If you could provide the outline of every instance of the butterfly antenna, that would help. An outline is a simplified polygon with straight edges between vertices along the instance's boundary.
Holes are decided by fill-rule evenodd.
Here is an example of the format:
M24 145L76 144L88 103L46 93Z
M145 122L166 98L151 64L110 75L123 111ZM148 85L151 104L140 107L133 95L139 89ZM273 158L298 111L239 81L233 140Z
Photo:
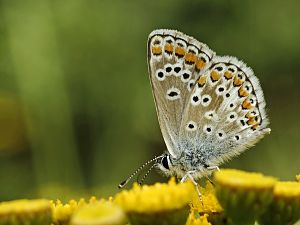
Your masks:
M145 179L149 174L151 170L155 167L156 163L154 163L148 170L145 174L140 181L137 182L141 185L142 185Z
M119 188L123 188L132 178L146 166L155 161L156 161L161 158L165 156L163 155L159 156L158 156L148 161L140 167L135 171L125 180L118 185Z

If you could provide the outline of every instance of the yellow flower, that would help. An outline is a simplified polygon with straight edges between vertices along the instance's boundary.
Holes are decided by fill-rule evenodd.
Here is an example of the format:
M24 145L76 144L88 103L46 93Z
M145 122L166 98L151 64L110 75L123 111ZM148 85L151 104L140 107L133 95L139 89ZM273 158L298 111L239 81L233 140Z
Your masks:
M31 200L21 199L22 200L9 201L0 203L0 224L26 224L30 225L37 224L42 224L49 225L51 222L51 209L49 201L44 199Z
M192 199L192 208L198 212L203 214L204 213L209 213L207 214L214 213L219 213L223 212L223 210L217 199L215 194L215 190L213 186L210 182L207 182L206 187L204 188L199 188L202 195L202 203L196 191L194 191L194 195Z
M257 173L251 173L237 170L229 169L225 169L220 171L216 172L214 177L216 184L216 195L221 205L224 209L225 213L229 220L236 224L254 224L255 219L264 212L269 204L271 203L273 195L273 189L277 179L271 177L267 177L261 174Z
M121 206L126 211L132 225L139 224L163 224L163 220L167 224L184 224L188 215L188 205L192 198L194 191L194 187L192 183L188 182L176 184L174 177L167 184L157 183L151 186L146 185L142 186L135 184L131 190L125 190L117 194L115 198L115 203Z
M268 209L259 219L260 225L266 225L270 224L275 225L288 225L293 224L300 219L300 183L296 182L277 182L274 189L274 198L271 204Z
M127 223L127 220L125 214L121 208L109 202L100 202L98 203L90 204L82 207L82 208L76 211L72 217L71 220L70 224L73 225L123 225Z
M194 195L192 201L191 208L193 209L201 215L209 215L208 220L210 222L213 224L219 224L221 220L222 222L224 219L224 211L220 204L219 203L215 193L215 189L213 185L209 182L207 182L205 188L199 188L202 195L202 203L196 191L194 191Z
M81 198L78 202L74 200L70 200L67 204L63 204L60 200L58 200L55 202L51 201L52 215L52 220L54 225L59 225L68 224L70 220L71 217L76 210L86 205L89 204L95 204L99 201L94 197L91 197L89 201L89 203L86 202L85 199Z
M186 225L213 225L209 222L208 221L208 216L210 215L206 214L205 214L196 218L195 214L196 213L192 211L189 216L187 221Z

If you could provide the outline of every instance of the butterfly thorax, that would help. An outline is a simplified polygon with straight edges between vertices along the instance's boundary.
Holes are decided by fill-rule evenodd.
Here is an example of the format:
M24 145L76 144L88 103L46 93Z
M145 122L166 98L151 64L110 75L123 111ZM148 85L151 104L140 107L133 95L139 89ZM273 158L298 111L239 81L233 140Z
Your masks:
M189 151L183 151L180 157L178 158L174 158L173 156L168 153L165 154L160 163L158 163L158 168L166 175L170 176L174 176L180 178L184 177L187 173L192 172L192 176L196 179L201 178L201 177L210 175L211 171L209 168L212 167L206 163L208 162L207 157L207 156L197 153L197 151L191 150Z

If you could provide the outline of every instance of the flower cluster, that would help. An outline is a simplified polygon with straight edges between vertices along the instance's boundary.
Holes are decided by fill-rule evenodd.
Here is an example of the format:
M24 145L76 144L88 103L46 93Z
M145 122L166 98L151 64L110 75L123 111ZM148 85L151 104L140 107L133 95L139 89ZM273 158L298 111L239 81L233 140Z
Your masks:
M200 198L193 183L189 181L184 183L177 183L173 177L167 184L157 183L151 186L134 184L132 189L119 192L116 196L106 199L97 200L94 196L87 201L82 198L78 201L72 200L65 204L60 201L51 201L43 199L33 200L18 200L0 203L0 225L101 225L151 225L155 224L170 225L258 225L293 225L300 219L300 182L294 181L284 182L261 174L229 169L225 169L215 173L213 183L207 182L205 187L197 186L202 196ZM299 181L299 175L295 178Z

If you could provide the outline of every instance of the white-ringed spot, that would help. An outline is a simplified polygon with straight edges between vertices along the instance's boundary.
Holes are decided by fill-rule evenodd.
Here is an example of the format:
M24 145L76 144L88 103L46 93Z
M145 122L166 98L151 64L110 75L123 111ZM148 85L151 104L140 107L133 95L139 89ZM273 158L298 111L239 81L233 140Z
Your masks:
M173 87L169 89L168 88L166 95L166 97L167 99L172 101L180 98L180 90L177 88Z
M194 106L196 106L200 104L201 102L201 97L199 95L195 94L194 93L191 97L191 104Z
M232 112L228 114L227 119L228 122L232 122L236 120L238 116L236 112Z
M210 95L205 94L205 95L202 96L201 103L204 107L206 107L210 104L212 99Z
M193 121L189 121L186 126L186 130L189 131L193 131L197 130L197 124Z
M160 69L158 69L155 74L155 75L157 79L157 80L161 81L165 80L166 77L165 72L164 70Z
M211 125L206 125L203 127L203 131L207 134L211 134L213 131L213 129Z

